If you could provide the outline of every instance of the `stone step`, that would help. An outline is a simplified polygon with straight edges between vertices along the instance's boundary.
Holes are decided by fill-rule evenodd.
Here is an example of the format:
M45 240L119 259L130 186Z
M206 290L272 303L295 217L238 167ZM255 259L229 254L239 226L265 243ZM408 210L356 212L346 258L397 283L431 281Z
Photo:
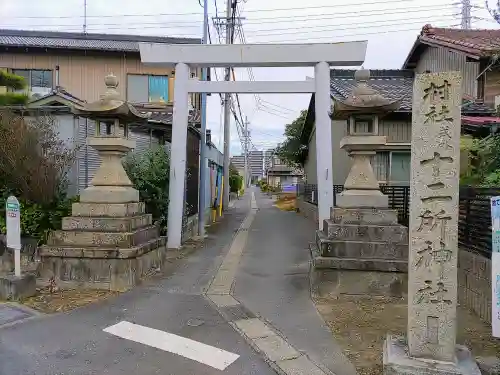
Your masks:
M121 217L80 217L76 216L63 218L62 223L62 231L73 231L77 230L81 231L124 232L131 232L137 229L152 225L152 214L144 214L139 216Z
M77 247L70 247L47 245L41 245L39 253L41 257L87 258L114 259L121 259L134 258L158 248L166 246L166 237L157 237L137 246L135 246L128 248L122 248L99 246Z
M144 202L128 203L116 203L112 204L100 203L79 203L72 203L72 217L124 217L137 216L145 214L145 206Z
M358 241L348 241L330 240L322 231L316 231L316 243L322 257L348 258L371 259L397 259L407 261L408 257L408 243L392 243L380 242Z
M408 229L404 226L398 224L386 225L362 224L346 224L348 223L339 224L330 219L328 219L323 221L323 232L330 240L355 241L384 242L385 243L404 243L408 242Z
M390 209L370 208L345 208L333 207L330 211L330 217L332 221L338 224L362 224L385 225L392 225L398 223L398 211Z
M324 257L317 257L313 259L313 267L316 269L336 269L349 270L368 271L391 272L397 272L408 273L408 262L403 260L387 259L376 259L378 258L370 259L346 258Z
M81 247L96 246L122 248L129 248L149 241L159 236L159 228L153 225L130 232L101 232L79 231L70 231L58 230L50 233L47 244L51 246L74 247Z

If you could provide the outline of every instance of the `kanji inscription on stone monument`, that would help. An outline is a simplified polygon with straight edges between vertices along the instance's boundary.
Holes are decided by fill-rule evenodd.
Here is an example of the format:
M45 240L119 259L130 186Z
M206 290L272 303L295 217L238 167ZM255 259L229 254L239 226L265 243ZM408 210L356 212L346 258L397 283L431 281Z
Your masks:
M455 354L456 331L457 276L458 239L457 235L458 209L459 167L461 106L461 75L457 72L416 75L414 88L413 107L411 172L411 193L409 271L408 322L408 344L411 357L424 358L453 362Z

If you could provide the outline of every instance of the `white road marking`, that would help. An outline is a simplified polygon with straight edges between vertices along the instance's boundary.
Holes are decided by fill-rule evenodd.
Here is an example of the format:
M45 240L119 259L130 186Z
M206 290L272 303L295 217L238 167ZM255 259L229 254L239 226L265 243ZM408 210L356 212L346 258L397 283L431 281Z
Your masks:
M239 358L239 355L196 341L159 330L131 323L126 321L123 321L112 326L105 328L103 331L122 338L136 342L179 355L220 370L224 370L231 364Z

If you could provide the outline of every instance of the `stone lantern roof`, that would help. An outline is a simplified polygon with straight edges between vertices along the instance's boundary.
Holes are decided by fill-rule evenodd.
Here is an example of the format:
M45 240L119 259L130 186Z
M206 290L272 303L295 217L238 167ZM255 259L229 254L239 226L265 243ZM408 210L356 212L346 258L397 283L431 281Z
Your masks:
M401 99L389 99L384 97L376 90L369 86L368 82L370 79L370 71L363 68L357 71L356 71L354 76L356 84L351 93L346 99L342 100L343 99L334 98L334 103L333 118L338 119L347 117L354 114L373 114L388 113L396 110L400 107Z
M86 103L74 107L73 113L82 117L98 120L111 119L118 119L122 124L126 123L141 122L146 121L149 117L149 115L140 113L135 107L124 100L120 99L120 95L117 89L119 83L116 76L110 73L105 79L106 91L99 100L90 103Z

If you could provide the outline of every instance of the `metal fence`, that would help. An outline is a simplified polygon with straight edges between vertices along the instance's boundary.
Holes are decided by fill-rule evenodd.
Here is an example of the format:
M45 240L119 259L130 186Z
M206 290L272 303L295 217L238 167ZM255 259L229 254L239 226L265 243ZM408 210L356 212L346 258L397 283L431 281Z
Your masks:
M485 188L461 187L459 195L459 214L458 227L459 243L463 248L473 251L490 258L492 250L491 237L491 211L490 198L494 196L500 196L500 188ZM408 226L409 222L410 196L410 190L409 186L401 186L381 185L381 191L389 197L389 208L398 210L398 220L400 224ZM304 200L312 204L317 205L317 186L312 184L302 184L297 187L297 194ZM335 203L335 194L340 193L343 189L343 185L334 185L334 205Z
M389 208L398 210L398 219L399 223L406 226L408 225L409 211L409 186L397 186L381 185L381 191L389 197ZM317 185L313 184L300 184L297 189L297 194L309 203L317 205ZM343 185L333 185L334 201L334 206L335 204L336 194L341 193L344 189Z

